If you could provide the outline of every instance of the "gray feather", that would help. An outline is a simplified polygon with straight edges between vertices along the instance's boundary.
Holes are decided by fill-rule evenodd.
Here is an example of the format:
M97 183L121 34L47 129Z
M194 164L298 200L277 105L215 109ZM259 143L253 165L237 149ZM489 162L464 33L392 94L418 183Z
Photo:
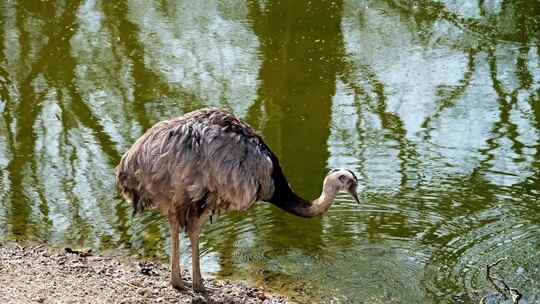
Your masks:
M117 184L119 189L128 200L132 201L135 213L142 211L146 207L157 207L166 213L170 208L174 208L187 219L181 223L184 228L189 224L189 218L207 208L211 210L246 210L258 200L268 200L275 190L272 176L273 166L268 148L252 128L227 111L215 108L205 108L154 125L125 153L116 169Z

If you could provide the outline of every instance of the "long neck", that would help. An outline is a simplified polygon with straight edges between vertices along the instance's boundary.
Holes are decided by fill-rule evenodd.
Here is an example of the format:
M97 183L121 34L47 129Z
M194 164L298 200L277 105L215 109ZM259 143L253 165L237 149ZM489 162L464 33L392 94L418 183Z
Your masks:
M324 214L330 207L335 197L337 192L330 189L324 188L320 196L311 202L306 200L295 193L289 188L289 191L283 192L277 197L273 198L270 202L285 211L301 217L315 217Z
M263 144L272 162L273 166L272 178L275 186L274 192L268 201L287 212L303 217L313 217L318 216L326 212L331 205L337 193L333 187L329 187L323 186L323 190L321 194L318 198L311 202L308 201L296 194L290 187L283 173L277 158L263 142Z

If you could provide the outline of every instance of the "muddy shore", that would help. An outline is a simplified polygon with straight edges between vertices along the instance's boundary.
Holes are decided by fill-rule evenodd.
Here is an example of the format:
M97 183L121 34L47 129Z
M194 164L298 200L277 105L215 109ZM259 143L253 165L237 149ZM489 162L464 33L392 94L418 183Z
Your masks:
M143 261L128 257L95 255L90 252L73 250L69 248L56 249L41 245L31 245L25 246L14 243L0 243L0 303L144 303L276 303L290 303L285 297L270 294L258 288L248 286L244 283L217 280L206 278L204 283L208 291L204 294L195 293L188 287L182 291L173 290L169 284L169 267L161 263ZM189 285L192 279L186 271L182 276Z

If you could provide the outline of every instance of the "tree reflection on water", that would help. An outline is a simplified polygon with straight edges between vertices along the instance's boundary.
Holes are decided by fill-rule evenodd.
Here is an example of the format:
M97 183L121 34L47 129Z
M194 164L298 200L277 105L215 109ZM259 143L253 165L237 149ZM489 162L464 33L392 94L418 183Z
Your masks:
M132 219L128 206L116 196L112 171L121 154L153 123L207 105L228 107L258 129L279 157L293 187L311 198L319 193L321 181L329 167L346 166L361 175L362 207L341 198L325 217L308 221L294 218L264 203L245 214L231 214L208 226L203 239L206 270L219 276L247 278L287 292L296 289L325 301L334 296L346 302L388 297L408 302L436 302L473 301L475 292L490 289L484 279L483 266L507 255L514 261L503 269L505 276L534 303L539 301L538 277L540 166L540 4L534 0L425 1L231 1L227 2L151 1L85 1L5 1L0 6L0 235L2 239L34 240L94 247L98 249L124 248L146 257L167 258L167 226L156 212ZM455 298L464 291L468 297Z

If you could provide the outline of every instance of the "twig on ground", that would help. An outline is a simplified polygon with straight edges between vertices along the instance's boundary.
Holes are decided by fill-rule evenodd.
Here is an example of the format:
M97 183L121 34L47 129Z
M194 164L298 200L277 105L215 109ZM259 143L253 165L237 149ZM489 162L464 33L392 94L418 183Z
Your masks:
M137 286L133 284L117 278L113 278L113 281L117 283L123 285L125 285L138 289L142 286Z
M93 256L92 251L92 249L87 249L89 250L85 251L74 250L69 247L67 247L64 249L66 253L75 254L80 256L81 257L86 257Z
M501 294L505 300L508 299L507 293L510 294L511 299L513 304L518 304L522 296L522 295L517 289L509 287L504 280L496 278L491 275L491 270L496 266L502 262L509 259L505 257L500 259L493 263L486 266L486 277L488 281L492 284L499 294ZM482 297L480 304L485 303L487 297ZM499 282L505 288L502 288L495 282Z
M503 258L502 258L493 263L486 266L486 277L488 280L494 287L497 291L498 292L502 295L505 300L509 298L507 296L506 294L503 289L502 289L494 282L497 281L502 281L491 276L491 269L499 264L503 261L504 261L508 259L507 257Z

